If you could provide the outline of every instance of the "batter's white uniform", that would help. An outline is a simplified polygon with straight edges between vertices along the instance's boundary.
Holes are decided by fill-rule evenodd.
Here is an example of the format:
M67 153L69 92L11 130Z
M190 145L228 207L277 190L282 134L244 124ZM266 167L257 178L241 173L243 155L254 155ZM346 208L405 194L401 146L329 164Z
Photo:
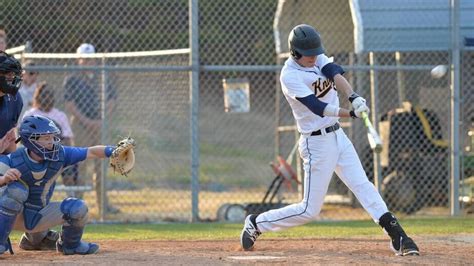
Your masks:
M260 232L275 231L307 223L315 219L320 212L332 176L334 171L355 195L365 209L376 222L384 214L388 212L387 206L374 186L368 179L364 171L359 158L351 142L341 128L328 134L324 129L339 122L337 117L322 117L315 114L304 105L296 99L315 94L319 100L332 105L339 106L339 101L336 89L333 82L328 79L322 74L321 69L328 61L327 56L321 55L317 58L315 66L310 68L302 67L291 57L286 61L281 73L280 81L283 93L291 107L298 129L301 134L299 141L299 150L304 166L304 199L299 203L293 204L280 209L271 210L258 215L256 219L257 227ZM311 136L311 132L321 130L321 135Z

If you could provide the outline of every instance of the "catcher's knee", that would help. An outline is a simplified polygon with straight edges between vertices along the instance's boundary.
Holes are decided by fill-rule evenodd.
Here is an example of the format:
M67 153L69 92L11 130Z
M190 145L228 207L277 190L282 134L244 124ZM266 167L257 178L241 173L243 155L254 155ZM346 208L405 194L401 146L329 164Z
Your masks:
M24 203L28 197L28 190L22 185L18 183L12 183L7 187L3 193L0 198L0 211L1 211L8 215L13 216L21 212Z
M61 204L60 209L63 214L63 218L69 225L78 227L82 227L86 224L88 217L88 208L86 204L83 200L75 198L66 198Z

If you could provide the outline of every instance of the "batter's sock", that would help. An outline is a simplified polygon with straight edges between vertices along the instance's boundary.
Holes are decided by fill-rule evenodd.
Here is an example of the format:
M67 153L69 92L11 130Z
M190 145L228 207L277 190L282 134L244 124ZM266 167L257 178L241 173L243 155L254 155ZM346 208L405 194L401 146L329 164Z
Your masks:
M256 227L258 231L257 222L256 224L256 219L258 215L253 214L253 215L250 216L250 220L255 227L255 229Z
M380 217L379 221L379 225L387 232L392 239L401 236L406 238L407 236L400 224L399 225L398 221L392 213L388 212L386 213Z
M390 236L391 240L392 249L394 250L396 255L406 256L407 255L419 255L419 250L417 246L413 240L407 236L401 225L398 222L394 215L388 212L381 216L379 220L379 224L386 232Z

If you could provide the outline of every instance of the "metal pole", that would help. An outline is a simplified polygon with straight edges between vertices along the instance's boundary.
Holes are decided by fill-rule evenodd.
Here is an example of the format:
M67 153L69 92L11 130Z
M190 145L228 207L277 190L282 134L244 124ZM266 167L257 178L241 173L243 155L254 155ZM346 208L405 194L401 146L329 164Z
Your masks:
M406 98L405 93L405 79L403 70L399 69L398 71L397 69L397 81L398 93L399 107L403 107L403 102L404 102ZM397 52L395 52L396 65L398 66L402 66L401 59L401 54L398 50Z
M371 119L373 124L376 129L378 128L377 115L377 108L376 101L377 103L378 85L378 81L377 76L375 70L370 70L370 79L371 101ZM380 157L378 153L374 152L373 153L374 177L374 184L376 188L380 193L381 187L382 180L380 162ZM377 64L375 56L373 52L369 52L369 62L371 66L375 65Z
M107 105L106 102L106 95L107 74L106 70L102 70L101 73L101 119L102 123L101 132L101 144L105 144L106 142L107 121L106 112ZM105 190L106 188L105 184L107 165L104 160L101 160L101 169L102 173L100 177L100 198L99 215L100 221L104 221L105 212L106 204L105 202L106 194ZM101 62L103 67L105 64L105 58L102 58Z
M460 214L459 199L459 189L460 167L460 148L459 146L460 108L460 37L459 39L460 15L459 0L451 0L451 55L451 124L450 147L451 145L450 154L450 171L451 177L450 192L450 207L451 215L455 216Z
M199 63L199 39L198 0L189 0L189 12L190 16L189 25L190 35L189 40L191 49L190 58L191 71L190 74L190 112L191 156L191 175L192 207L192 222L196 222L199 221L199 206L198 202L199 194L199 125L198 121L199 111Z
M281 147L280 138L280 131L279 129L281 120L280 113L281 111L280 106L281 96L280 92L281 90L279 78L280 76L280 72L277 72L276 76L275 97L275 146L274 150L275 156L274 156L276 159L276 156L280 155L280 145ZM280 60L277 56L277 64L281 64Z

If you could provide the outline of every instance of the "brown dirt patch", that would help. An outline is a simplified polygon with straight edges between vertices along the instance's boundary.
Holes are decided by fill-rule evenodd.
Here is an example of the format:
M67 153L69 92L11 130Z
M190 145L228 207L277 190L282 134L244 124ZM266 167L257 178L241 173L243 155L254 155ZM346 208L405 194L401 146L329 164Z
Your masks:
M245 252L241 250L238 240L230 241L100 241L101 249L98 254L85 256L64 256L52 251L23 251L16 248L14 257L8 254L0 255L0 264L97 264L134 265L138 264L211 265L246 264L308 265L323 264L427 264L452 265L471 264L474 260L472 249L474 245L474 235L436 236L414 237L421 250L421 256L397 257L389 250L387 238L380 238L322 239L305 239L299 240L271 239L263 238L258 241L253 251Z

